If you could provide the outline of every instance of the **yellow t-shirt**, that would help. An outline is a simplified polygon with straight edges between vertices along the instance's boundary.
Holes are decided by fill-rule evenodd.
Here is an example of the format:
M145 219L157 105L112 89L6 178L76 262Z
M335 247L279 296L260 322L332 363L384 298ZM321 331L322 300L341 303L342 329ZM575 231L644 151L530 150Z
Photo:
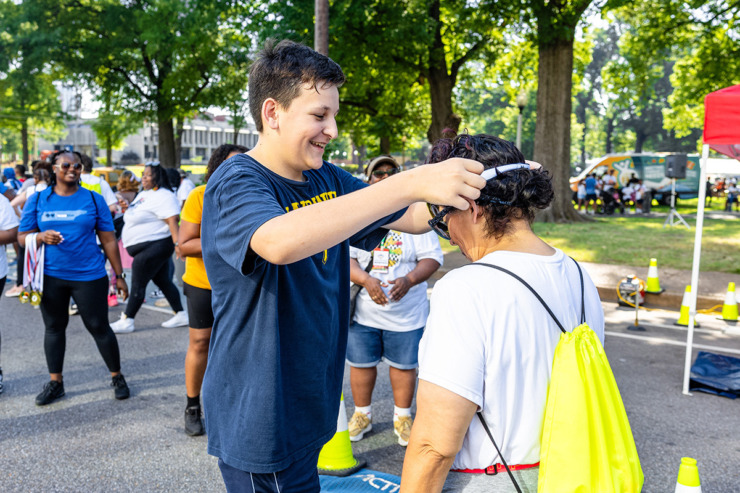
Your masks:
M203 206L203 200L206 186L202 185L197 187L189 194L181 211L181 219L191 223L200 225L202 220ZM202 257L186 257L186 269L182 279L189 285L203 289L211 289L207 276L204 264Z

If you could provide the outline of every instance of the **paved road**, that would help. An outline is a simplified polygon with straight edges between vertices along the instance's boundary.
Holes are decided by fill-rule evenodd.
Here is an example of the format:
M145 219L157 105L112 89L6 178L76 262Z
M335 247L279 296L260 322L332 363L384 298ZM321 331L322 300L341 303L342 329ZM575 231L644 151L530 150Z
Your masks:
M181 430L185 402L183 364L188 329L162 329L158 325L170 315L148 308L139 313L136 332L119 336L124 372L133 392L129 401L115 401L109 386L109 377L91 337L87 334L78 316L72 318L68 331L65 376L66 396L57 403L41 409L32 401L48 378L42 348L42 325L39 311L3 296L0 300L2 343L2 364L6 378L6 391L0 398L0 491L13 492L224 491L215 459L205 454L206 437L188 438ZM625 329L632 321L633 311L619 309L612 304L604 304L607 320L606 350L619 383L632 424L646 477L645 492L672 492L681 456L697 457L705 492L740 491L740 431L739 402L699 393L689 397L681 395L685 330L672 327L675 312L651 312L642 318L647 331L639 334ZM404 451L397 443L392 431L392 403L386 368L382 366L374 400L375 431L354 446L355 455L368 460L370 468L399 475ZM695 343L740 354L740 338L722 334L723 323L701 315L702 331L697 333ZM344 390L348 409L353 410L347 375ZM111 309L111 320L116 319L121 308Z

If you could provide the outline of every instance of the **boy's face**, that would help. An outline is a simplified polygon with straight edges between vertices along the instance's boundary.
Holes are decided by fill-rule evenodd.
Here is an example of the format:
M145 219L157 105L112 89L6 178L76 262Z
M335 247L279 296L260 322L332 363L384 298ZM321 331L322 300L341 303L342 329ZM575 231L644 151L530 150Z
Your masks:
M324 148L331 140L337 137L337 126L335 118L339 110L339 101L338 88L334 85L319 87L318 91L313 87L303 87L299 96L292 101L288 109L277 107L278 124L277 133L281 145L276 149L276 153L280 155L280 159L294 179L301 180L303 171L311 169L319 169L323 163Z

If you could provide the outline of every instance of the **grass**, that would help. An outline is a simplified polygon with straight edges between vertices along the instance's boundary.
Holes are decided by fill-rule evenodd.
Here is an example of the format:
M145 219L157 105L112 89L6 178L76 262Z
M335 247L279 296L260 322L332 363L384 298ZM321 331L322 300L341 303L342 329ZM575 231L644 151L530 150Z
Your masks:
M647 266L650 258L657 258L660 267L690 270L692 265L696 218L686 216L696 213L696 198L691 208L691 200L680 201L676 208L691 227L690 231L681 225L663 228L666 217L618 216L597 216L593 221L569 224L535 223L532 228L546 242L580 261L620 265ZM701 270L740 274L740 222L739 218L705 219L703 231L701 262ZM448 252L458 249L440 238L443 251ZM668 212L668 207L653 207L653 212ZM722 206L708 210L723 210Z

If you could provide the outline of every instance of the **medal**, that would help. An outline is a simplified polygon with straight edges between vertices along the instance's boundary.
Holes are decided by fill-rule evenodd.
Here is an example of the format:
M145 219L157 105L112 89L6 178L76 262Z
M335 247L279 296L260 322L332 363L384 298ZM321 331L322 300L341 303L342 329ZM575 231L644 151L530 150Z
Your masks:
M24 290L25 291L22 291L19 297L20 302L24 304L29 302L30 298L30 294L28 291Z
M30 304L33 306L39 306L41 302L42 295L40 292L36 291L32 291L30 294Z

